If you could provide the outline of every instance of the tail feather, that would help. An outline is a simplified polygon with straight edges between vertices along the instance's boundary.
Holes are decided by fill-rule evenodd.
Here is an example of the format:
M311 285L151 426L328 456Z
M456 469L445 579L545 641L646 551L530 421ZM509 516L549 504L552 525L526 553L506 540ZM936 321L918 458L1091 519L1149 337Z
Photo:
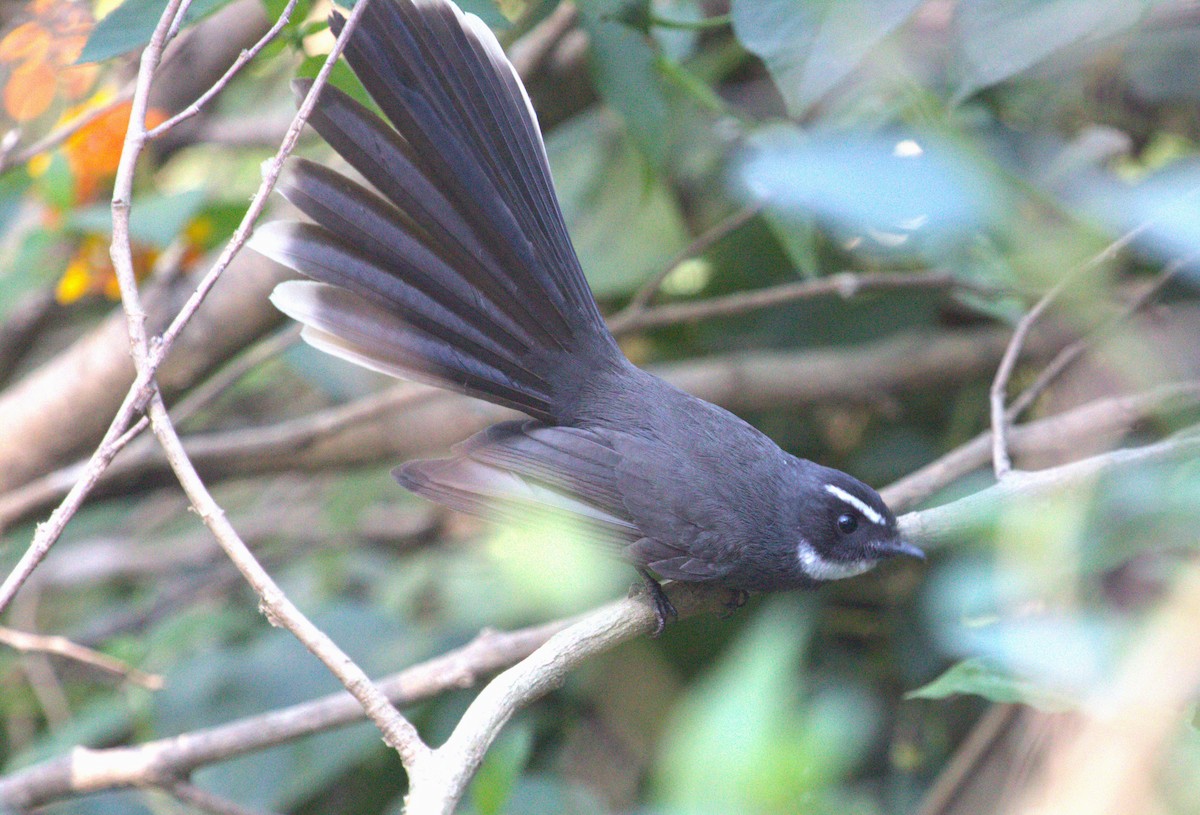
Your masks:
M381 268L396 273L388 275L372 264L361 285L375 293L399 303L407 302L402 293L409 287L417 289L472 326L494 324L493 337L497 343L520 356L537 347L539 336L533 336L508 313L512 309L482 308L478 286L464 277L403 225L404 219L401 211L340 174L311 162L296 160L278 190L292 203L331 234L375 260ZM315 273L315 278L342 285L341 280ZM357 266L337 270L343 275L353 275ZM527 313L517 311L517 320L528 320ZM321 241L318 232L309 239Z
M304 324L303 336L308 343L325 352L372 370L449 389L520 411L546 421L551 420L549 393L527 383L513 381L508 374L458 350L447 342L418 332L388 309L382 308L345 288L318 282L292 281L278 285L270 298L274 305L286 314Z
M465 217L445 196L432 169L420 167L408 143L370 111L336 88L327 86L322 92L320 103L309 118L309 124L369 182L393 203L411 232L424 239L428 246L480 290L497 306L510 311L538 334L542 342L556 343L571 328L553 302L521 296L522 287L526 291L538 285L519 271L515 275L497 259ZM306 80L296 82L298 92L305 92L312 81Z
M534 109L511 64L504 55L492 34L477 17L466 15L449 4L435 4L424 18L432 37L421 38L422 28L416 24L420 15L408 7L387 6L385 12L405 16L422 42L426 64L435 64L439 55L452 73L465 80L457 84L443 82L442 88L455 95L461 126L469 135L477 156L494 157L483 166L501 190L527 233L557 237L545 244L553 256L541 260L561 266L576 261L569 249L565 224L553 193L553 186ZM567 298L578 307L595 307L589 291L570 286L582 277L562 278ZM455 47L443 47L448 41Z
M519 219L483 164L484 157L467 141L467 130L454 106L453 99L430 74L433 68L444 65L444 50L422 54L412 32L386 15L390 3L372 4L346 48L345 55L365 88L408 143L419 168L452 199L487 245L501 254L500 260L514 277L522 278L522 289L541 289L554 305L566 307L558 286L543 265ZM337 33L344 21L337 14L330 18ZM450 85L463 81L463 77L453 76L445 78Z
M410 284L407 279L383 273L378 265L352 247L343 243L318 225L280 222L267 225L255 235L256 250L317 280L349 291L386 312L399 310L405 315L401 322L394 315L389 322L401 325L420 339L440 342L455 352L455 358L477 360L489 369L500 371L507 383L536 389L536 393L548 396L549 387L544 378L531 369L522 367L520 357L499 344L494 335L485 332ZM438 354L439 362L446 363L447 354ZM475 373L464 366L463 373ZM411 349L415 344L407 343L406 348ZM452 378L446 386L455 385ZM391 335L376 337L381 340Z
M587 378L600 368L625 364L585 281L555 195L545 150L528 96L492 33L475 16L462 14L449 0L374 0L344 52L353 70L395 129L337 89L325 88L309 123L374 187L372 191L331 171L300 160L280 191L316 224L267 225L253 239L254 248L326 285L313 288L284 287L275 302L312 328L306 335L315 345L374 369L423 380L516 408L547 422L570 421ZM335 13L330 25L339 34L345 21Z

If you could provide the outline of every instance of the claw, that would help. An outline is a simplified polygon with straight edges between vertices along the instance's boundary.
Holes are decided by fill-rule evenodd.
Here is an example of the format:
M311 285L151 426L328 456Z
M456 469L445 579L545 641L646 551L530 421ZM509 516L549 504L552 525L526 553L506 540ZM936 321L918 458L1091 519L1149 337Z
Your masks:
M651 636L655 638L661 635L665 628L668 621L678 619L678 613L658 581L645 569L638 569L638 573L642 576L646 591L652 602L656 617L656 627Z

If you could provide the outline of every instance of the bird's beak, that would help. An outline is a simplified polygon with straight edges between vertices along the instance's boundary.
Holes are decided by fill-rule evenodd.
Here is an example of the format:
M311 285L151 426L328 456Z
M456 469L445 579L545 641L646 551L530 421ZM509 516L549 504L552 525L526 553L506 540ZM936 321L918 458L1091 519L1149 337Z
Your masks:
M890 557L902 555L912 557L921 560L925 560L926 556L924 552L914 545L900 538L896 538L879 544L878 551L882 557Z

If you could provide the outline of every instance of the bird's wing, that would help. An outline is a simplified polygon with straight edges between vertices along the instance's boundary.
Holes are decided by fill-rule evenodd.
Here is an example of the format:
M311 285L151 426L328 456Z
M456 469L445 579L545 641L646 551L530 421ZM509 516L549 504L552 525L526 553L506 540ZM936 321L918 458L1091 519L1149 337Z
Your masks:
M418 494L462 512L509 522L520 522L544 516L562 517L572 521L584 538L624 547L644 537L629 517L614 482L619 456L601 435L583 429L550 426L534 421L513 421L490 427L456 446L449 458L411 462L393 471L400 484Z

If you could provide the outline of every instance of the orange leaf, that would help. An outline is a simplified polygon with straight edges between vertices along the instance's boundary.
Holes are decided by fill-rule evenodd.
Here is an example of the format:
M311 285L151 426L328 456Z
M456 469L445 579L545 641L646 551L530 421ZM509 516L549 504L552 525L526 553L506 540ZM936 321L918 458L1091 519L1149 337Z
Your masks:
M29 121L39 116L47 110L53 102L56 85L55 71L48 65L40 62L27 62L14 70L4 88L3 96L5 109L12 118L19 122Z
M76 101L83 97L91 88L100 70L100 65L93 63L68 67L61 71L59 78L67 98L71 101Z
M38 21L28 21L14 28L0 40L0 61L9 62L32 60L40 62L45 60L50 48L51 37Z

